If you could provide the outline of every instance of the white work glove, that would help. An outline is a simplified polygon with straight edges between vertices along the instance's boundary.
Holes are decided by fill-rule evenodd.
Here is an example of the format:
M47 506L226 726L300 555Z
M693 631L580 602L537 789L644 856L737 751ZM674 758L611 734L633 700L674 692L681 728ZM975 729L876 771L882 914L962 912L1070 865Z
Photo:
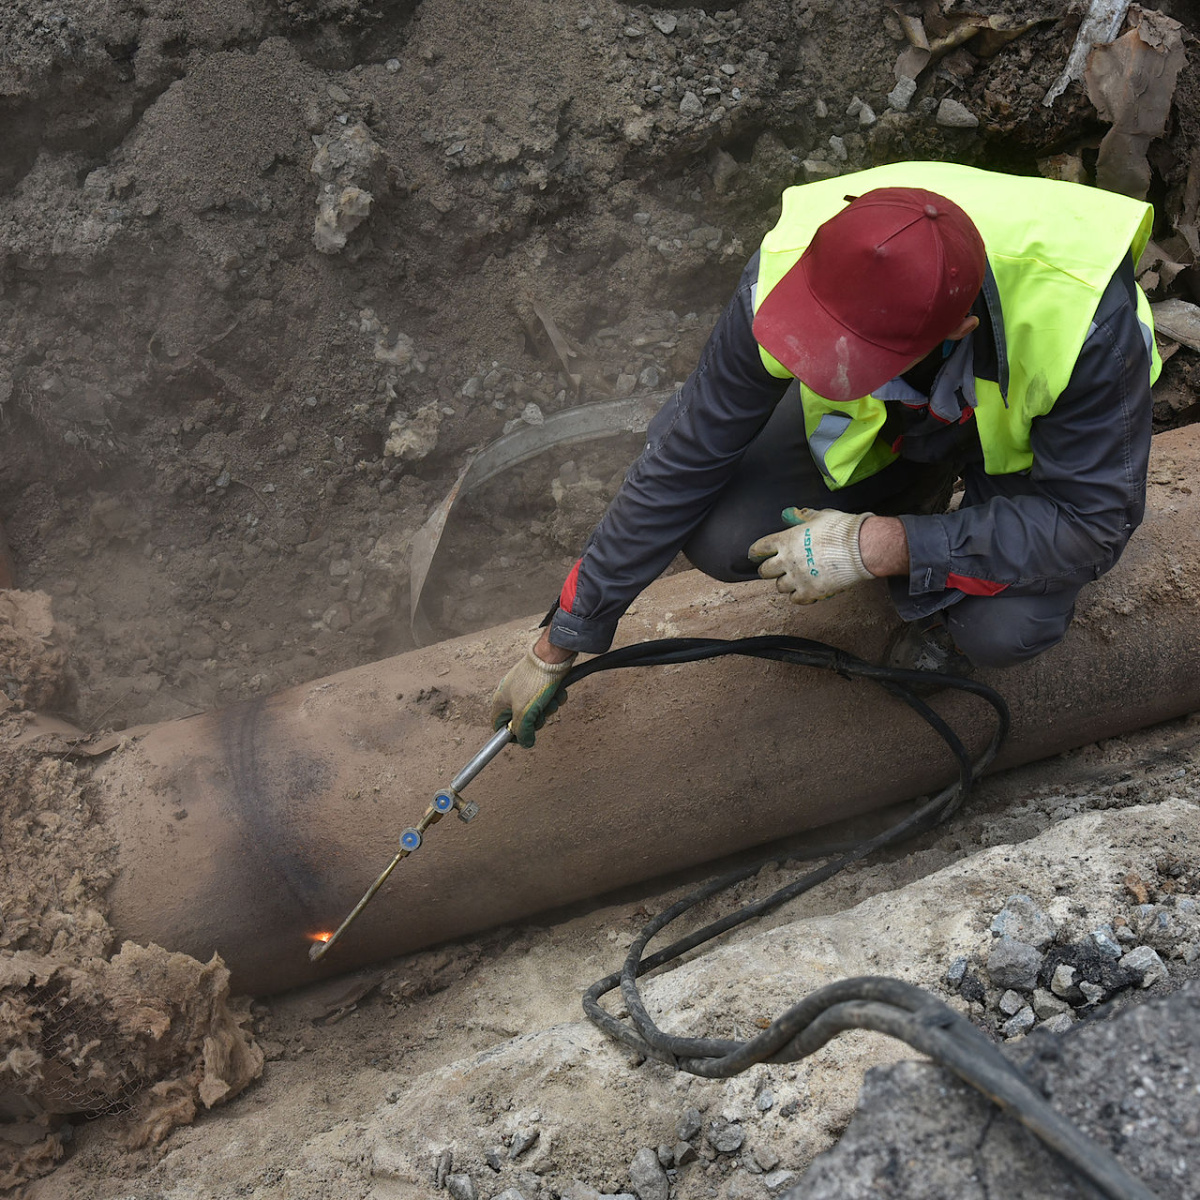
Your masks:
M491 714L493 730L508 724L517 742L527 749L534 745L536 731L541 728L547 716L553 713L566 698L566 693L556 694L563 679L569 671L575 659L575 654L560 664L545 663L532 649L504 676L493 695Z
M748 557L759 564L758 573L763 579L775 579L778 590L790 594L793 603L808 604L833 595L874 576L864 566L859 547L859 532L862 524L872 513L851 514L831 509L818 510L790 507L782 512L782 518L789 527L759 539L749 548Z

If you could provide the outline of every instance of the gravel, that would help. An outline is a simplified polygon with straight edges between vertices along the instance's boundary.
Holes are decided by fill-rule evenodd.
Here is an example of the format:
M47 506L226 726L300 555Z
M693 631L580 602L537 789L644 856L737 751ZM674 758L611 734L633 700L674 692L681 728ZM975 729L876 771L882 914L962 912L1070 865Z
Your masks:
M461 1173L447 1175L445 1182L445 1186L453 1200L478 1200L478 1192L474 1181L470 1175Z
M630 1166L630 1180L634 1191L641 1200L668 1200L670 1187L668 1178L655 1150L644 1146L636 1154Z
M950 128L972 129L979 126L979 118L959 102L949 98L944 98L938 106L936 120L938 125Z
M1125 954L1120 960L1118 966L1124 970L1137 974L1140 978L1140 986L1145 989L1158 981L1169 977L1168 969L1157 952L1149 946L1139 946Z
M1022 1036L1033 1028L1036 1020L1035 1014L1030 1006L1026 1005L1001 1026L1001 1031L1004 1037L1009 1039Z
M837 1147L818 1158L785 1200L874 1200L884 1179L888 1200L981 1200L988 1196L1018 1196L1025 1200L1064 1200L1084 1194L1067 1167L1013 1119L998 1112L988 1100L937 1065L908 1061L869 1071L854 1117ZM1067 1118L1084 1127L1092 1138L1109 1149L1161 1200L1186 1200L1195 1196L1194 1165L1200 1158L1200 1104L1196 1104L1196 1080L1200 1075L1200 985L1192 981L1179 992L1126 1009L1111 1020L1072 1023L1067 1013L1052 1019L1065 1033L1051 1034L1048 1023L1006 1051Z
M744 1128L736 1122L731 1122L718 1118L710 1123L705 1133L705 1139L711 1147L719 1153L733 1153L741 1147L745 1138Z
M1031 991L1037 983L1038 972L1042 962L1042 956L1034 946L1007 936L1001 936L995 943L987 958L987 970L992 983L999 987Z
M688 1108L678 1122L676 1133L681 1142L689 1142L696 1138L702 1129L702 1116L697 1108Z

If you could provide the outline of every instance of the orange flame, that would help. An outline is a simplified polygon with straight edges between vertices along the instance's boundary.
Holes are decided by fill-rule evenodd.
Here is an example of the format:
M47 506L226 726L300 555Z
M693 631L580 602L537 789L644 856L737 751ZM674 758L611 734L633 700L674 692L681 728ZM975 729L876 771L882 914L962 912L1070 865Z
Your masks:
M320 943L328 943L333 937L333 932L320 932L318 933L308 935L312 941Z

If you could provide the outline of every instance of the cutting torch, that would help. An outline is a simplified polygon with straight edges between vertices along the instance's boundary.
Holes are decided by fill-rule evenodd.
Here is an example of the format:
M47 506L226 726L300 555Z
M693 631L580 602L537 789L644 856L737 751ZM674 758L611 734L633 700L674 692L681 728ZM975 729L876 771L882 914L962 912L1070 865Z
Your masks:
M399 862L421 847L425 831L452 811L457 811L460 820L469 823L479 813L478 805L462 798L461 792L514 737L506 725L494 734L484 747L470 760L445 788L439 790L416 825L405 829L400 835L398 851L333 934L314 943L309 952L311 961L318 961L341 937L362 912L389 877Z

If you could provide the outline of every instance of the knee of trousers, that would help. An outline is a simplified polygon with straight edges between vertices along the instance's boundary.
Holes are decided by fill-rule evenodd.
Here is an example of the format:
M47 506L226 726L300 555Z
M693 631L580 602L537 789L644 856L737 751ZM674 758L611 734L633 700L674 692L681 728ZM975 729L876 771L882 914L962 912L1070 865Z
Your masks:
M756 565L746 557L746 551L757 535L751 536L749 530L730 526L727 522L709 520L702 524L683 547L683 554L693 566L715 580L732 583L745 582L759 578Z
M985 668L1009 667L1030 660L1061 642L1070 624L1074 610L1074 595L1056 604L1051 597L968 597L945 611L945 620L954 642L975 666Z

